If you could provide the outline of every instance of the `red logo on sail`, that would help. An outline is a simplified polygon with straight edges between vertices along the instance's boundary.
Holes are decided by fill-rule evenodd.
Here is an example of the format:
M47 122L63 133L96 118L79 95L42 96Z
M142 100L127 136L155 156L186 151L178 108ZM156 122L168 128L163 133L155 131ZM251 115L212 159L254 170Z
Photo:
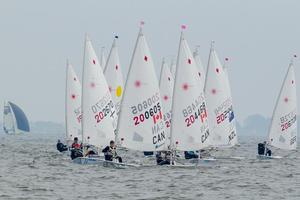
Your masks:
M158 114L154 114L153 117L154 124L156 124L161 118L162 120L162 112L161 110Z

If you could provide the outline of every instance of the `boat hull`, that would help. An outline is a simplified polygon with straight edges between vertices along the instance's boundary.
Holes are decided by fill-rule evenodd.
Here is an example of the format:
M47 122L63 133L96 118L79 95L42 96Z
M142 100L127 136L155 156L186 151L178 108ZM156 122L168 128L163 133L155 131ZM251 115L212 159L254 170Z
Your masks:
M98 157L78 157L73 160L73 163L85 165L98 165L106 167L119 168L137 167L139 167L139 165L131 164L121 163L114 161L109 161L102 159L104 158Z
M283 157L279 156L271 156L261 155L257 155L257 158L260 159L264 160L273 159L280 159Z

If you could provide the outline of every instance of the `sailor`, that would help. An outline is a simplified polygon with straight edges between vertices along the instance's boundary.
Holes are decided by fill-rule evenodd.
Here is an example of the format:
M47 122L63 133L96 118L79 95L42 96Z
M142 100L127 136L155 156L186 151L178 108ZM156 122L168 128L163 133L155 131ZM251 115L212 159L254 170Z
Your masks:
M266 156L271 156L272 155L272 151L268 148L267 147L267 143L268 142L264 141L265 153Z
M79 138L75 137L71 147L71 158L72 160L78 157L83 157L83 154L81 149L82 145L80 143L79 145L78 139Z
M79 138L75 137L71 147L75 149L81 149L81 144L78 143L78 139Z
M171 152L169 151L159 151L161 152L157 152L156 157L157 165L170 165L171 161L170 162L171 158Z
M61 152L69 150L67 149L69 148L65 145L59 140L58 141L56 146L58 151Z
M272 156L270 155L272 155L272 151L268 148L267 147L267 143L265 140L263 143L259 143L258 146L258 155Z
M87 148L87 150L85 154L85 156L90 156L97 155L97 154L89 145L85 148Z
M121 157L117 155L115 142L112 139L110 142L110 145L105 147L102 151L104 153L105 159L105 160L109 161L113 161L113 159L118 159L119 163L122 163L122 159Z
M186 159L195 159L200 157L193 151L184 151L185 160Z

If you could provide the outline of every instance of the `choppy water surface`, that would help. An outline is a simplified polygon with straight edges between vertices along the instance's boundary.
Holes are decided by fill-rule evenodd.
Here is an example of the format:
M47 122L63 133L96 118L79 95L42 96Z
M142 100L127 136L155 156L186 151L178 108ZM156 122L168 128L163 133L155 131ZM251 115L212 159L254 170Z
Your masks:
M300 199L300 164L299 151L286 158L279 160L259 160L255 159L257 138L241 138L241 147L234 149L215 153L215 155L222 156L226 155L243 156L248 159L242 160L219 160L211 164L207 164L195 169L186 169L162 167L152 167L121 169L114 169L97 166L86 166L73 164L67 156L57 152L55 148L56 140L62 135L42 135L32 134L20 136L10 136L0 135L0 199L117 199L242 199ZM126 153L125 157L130 163L136 153ZM277 155L287 153L276 151Z

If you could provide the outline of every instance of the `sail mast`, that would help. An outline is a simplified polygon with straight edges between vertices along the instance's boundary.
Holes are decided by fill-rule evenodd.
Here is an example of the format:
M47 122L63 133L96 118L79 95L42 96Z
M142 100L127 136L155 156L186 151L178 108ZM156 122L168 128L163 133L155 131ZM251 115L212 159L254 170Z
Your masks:
M88 36L86 32L85 35L84 46L83 59L83 63L82 78L82 83L84 83L85 79L84 80L85 68L85 60L86 48L87 38ZM85 143L84 138L84 131L83 129L84 125L84 121L82 116L81 125L81 133L82 137L81 139L83 144ZM81 103L82 115L83 117L83 104L84 106L83 101L84 103L83 92L84 88L82 84L81 99Z

